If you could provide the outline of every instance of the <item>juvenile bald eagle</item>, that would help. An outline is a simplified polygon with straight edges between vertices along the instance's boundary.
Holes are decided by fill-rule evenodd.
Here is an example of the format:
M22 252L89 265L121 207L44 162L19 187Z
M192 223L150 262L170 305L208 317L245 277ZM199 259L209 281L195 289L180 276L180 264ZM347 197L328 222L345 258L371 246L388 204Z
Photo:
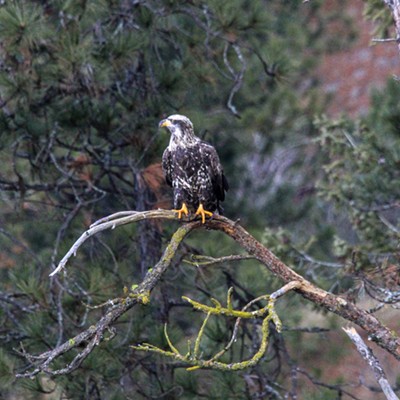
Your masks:
M158 123L160 127L166 127L171 135L169 145L163 153L162 162L163 169L167 183L173 188L174 209L178 214L178 218L182 218L182 214L194 213L200 216L204 224L206 216L212 217L214 211L221 213L220 202L224 200L225 193L228 189L228 183L224 175L222 166L215 148L195 136L192 123L187 117L180 115L172 115Z

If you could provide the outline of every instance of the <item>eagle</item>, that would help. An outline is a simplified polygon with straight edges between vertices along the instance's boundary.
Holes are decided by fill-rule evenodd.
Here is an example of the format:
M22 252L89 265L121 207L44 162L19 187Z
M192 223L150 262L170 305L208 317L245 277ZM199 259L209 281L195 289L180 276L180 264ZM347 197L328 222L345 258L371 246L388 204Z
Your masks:
M206 216L211 217L214 211L222 215L222 208L220 204L224 199L229 186L215 148L208 143L195 136L192 122L185 116L176 114L160 121L159 128L166 127L171 134L169 144L162 155L162 166L167 184L173 187L174 211L178 212L178 218L181 219L183 214L187 215L192 213L196 216L200 216L203 224L206 220Z

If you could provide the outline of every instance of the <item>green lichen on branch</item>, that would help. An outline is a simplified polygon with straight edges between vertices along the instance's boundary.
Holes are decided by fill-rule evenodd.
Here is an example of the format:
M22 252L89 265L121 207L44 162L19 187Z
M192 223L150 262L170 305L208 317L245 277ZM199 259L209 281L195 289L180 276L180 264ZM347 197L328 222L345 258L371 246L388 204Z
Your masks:
M223 307L216 299L211 299L214 307L208 306L185 297L182 298L187 301L196 309L202 311L207 314L197 335L193 349L189 340L188 343L188 352L184 355L175 347L169 338L166 324L164 328L164 334L170 350L165 350L153 345L146 343L131 347L136 350L149 352L153 352L183 363L188 364L187 370L191 371L202 368L212 369L226 371L242 370L256 365L264 356L268 346L269 330L269 325L270 321L274 322L277 330L281 330L281 322L275 310L274 305L277 297L265 295L253 300L241 310L234 310L232 304L232 298L233 288L230 288L227 295L227 306ZM226 363L218 361L234 343L237 331L238 324L242 318L263 318L261 329L261 339L259 349L250 359L232 363ZM209 359L204 359L200 357L200 347L207 323L212 315L237 318L234 331L230 342L219 352ZM268 300L268 305L254 312L245 311L258 300Z
M133 293L135 292L129 293L129 297L132 298L137 299L138 302L144 305L147 305L150 301L150 291L143 291L145 292Z
M140 304L147 305L150 301L150 296L151 290L155 287L170 264L180 244L183 240L198 223L196 222L192 222L179 227L176 232L172 235L171 239L165 250L163 255L159 262L154 267L149 269L143 281L139 284L131 284L130 288L126 287L123 290L125 297L124 301L129 298L137 300Z
M194 309L198 310L215 315L222 315L231 317L242 318L246 319L260 317L264 315L268 311L269 307L269 302L268 305L258 310L252 312L248 312L243 310L233 310L231 298L233 289L231 287L228 292L227 301L227 307L223 307L219 301L213 298L209 299L214 305L214 307L205 305L189 298L185 296L182 296L182 299L188 302L192 305ZM262 300L264 299L269 300L270 295L266 295L258 298L257 300Z

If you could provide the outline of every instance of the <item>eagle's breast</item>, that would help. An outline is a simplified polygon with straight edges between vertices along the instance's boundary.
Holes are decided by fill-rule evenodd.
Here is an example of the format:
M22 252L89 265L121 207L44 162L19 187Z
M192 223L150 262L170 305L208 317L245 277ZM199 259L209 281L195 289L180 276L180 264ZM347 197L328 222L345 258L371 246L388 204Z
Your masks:
M160 122L161 127L167 127L171 133L169 145L163 155L163 167L167 183L173 187L174 205L175 209L180 209L184 203L190 211L197 211L200 205L206 210L210 211L221 210L219 202L224 200L224 194L228 187L216 150L212 146L196 137L193 132L193 125L187 117L177 115L173 115Z
M180 184L184 186L189 190L195 190L198 184L198 180L204 180L206 175L205 166L202 160L200 149L198 145L187 147L178 146L171 150L172 158L172 178L173 187L177 188Z

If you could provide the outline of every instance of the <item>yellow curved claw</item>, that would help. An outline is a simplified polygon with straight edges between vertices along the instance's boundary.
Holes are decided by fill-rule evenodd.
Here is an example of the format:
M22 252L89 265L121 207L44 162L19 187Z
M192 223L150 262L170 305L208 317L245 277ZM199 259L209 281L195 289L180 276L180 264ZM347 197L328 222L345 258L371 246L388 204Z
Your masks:
M188 215L188 211L187 207L185 203L182 203L182 205L181 209L178 210L176 209L171 210L174 211L178 213L178 218L180 219L182 218L182 214Z
M196 215L201 215L203 225L205 223L205 219L206 215L210 217L212 217L213 213L208 211L204 210L202 203L201 202L195 214Z

